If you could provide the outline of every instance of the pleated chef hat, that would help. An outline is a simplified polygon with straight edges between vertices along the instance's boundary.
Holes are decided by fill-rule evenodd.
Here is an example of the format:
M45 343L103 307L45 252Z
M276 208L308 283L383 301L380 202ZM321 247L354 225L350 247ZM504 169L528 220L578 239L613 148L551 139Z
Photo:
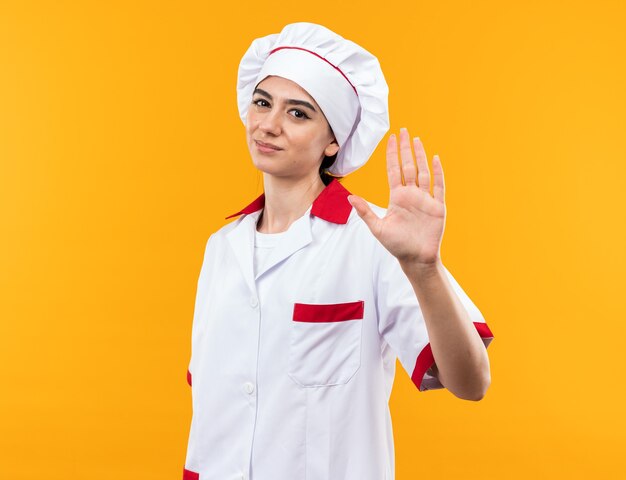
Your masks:
M280 33L268 35L254 40L242 58L238 71L237 94L240 116L245 126L247 113L252 101L254 89L266 77L271 75L283 77L297 83L313 97L322 110L330 125L340 148L336 160L328 171L337 176L344 176L365 164L389 128L388 99L388 87L377 58L354 42L347 40L323 26L305 22L287 24Z

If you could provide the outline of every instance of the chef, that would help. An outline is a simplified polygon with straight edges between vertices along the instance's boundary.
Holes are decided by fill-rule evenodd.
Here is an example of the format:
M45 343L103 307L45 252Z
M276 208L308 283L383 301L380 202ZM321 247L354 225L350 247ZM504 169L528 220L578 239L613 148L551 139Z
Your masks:
M263 175L264 193L226 218L233 220L209 236L198 281L192 331L191 355L187 376L192 392L193 412L183 475L183 480L391 480L395 478L393 432L388 404L398 359L418 391L445 388L460 399L481 400L491 382L487 348L493 336L481 313L441 261L440 248L445 222L444 181L440 158L433 157L434 189L430 194L430 171L422 143L405 129L389 137L386 147L390 201L386 209L350 193L339 180L364 165L389 128L387 85L377 58L358 45L319 25L303 22L286 25L281 32L254 40L240 62L237 87L238 105L252 162Z

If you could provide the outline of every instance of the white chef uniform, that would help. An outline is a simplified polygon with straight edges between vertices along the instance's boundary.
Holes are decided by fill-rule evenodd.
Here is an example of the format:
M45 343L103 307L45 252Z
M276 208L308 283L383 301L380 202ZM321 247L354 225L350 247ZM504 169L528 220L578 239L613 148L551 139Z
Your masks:
M193 402L193 414L184 469L183 480L390 480L395 477L393 434L388 402L395 374L396 357L419 390L444 388L427 370L434 364L426 327L415 293L399 262L375 238L347 200L349 193L336 178L319 195L304 215L291 224L288 230L277 237L276 245L256 273L253 260L256 224L264 205L264 194L235 215L242 215L210 236L207 243L198 284L192 331L192 349L188 372ZM480 312L446 268L445 273L487 347L493 336ZM370 203L370 207L382 218L386 210Z

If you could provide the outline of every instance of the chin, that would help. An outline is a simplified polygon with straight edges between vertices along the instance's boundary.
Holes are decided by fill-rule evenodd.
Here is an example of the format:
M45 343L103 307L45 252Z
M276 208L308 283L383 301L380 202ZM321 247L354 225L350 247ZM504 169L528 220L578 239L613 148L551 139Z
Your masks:
M268 174L275 175L280 174L280 168L273 162L269 159L261 157L262 158L252 156L252 162L255 168L260 171Z

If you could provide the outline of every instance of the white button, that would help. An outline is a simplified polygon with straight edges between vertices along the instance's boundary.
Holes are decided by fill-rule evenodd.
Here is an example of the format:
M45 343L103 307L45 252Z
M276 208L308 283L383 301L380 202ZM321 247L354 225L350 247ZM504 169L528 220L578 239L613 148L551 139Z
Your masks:
M251 298L250 296L250 305L254 308L256 308L258 304L258 301L256 297L252 296Z
M254 385L251 383L250 382L246 382L244 385L244 388L247 393L250 394L254 391Z

